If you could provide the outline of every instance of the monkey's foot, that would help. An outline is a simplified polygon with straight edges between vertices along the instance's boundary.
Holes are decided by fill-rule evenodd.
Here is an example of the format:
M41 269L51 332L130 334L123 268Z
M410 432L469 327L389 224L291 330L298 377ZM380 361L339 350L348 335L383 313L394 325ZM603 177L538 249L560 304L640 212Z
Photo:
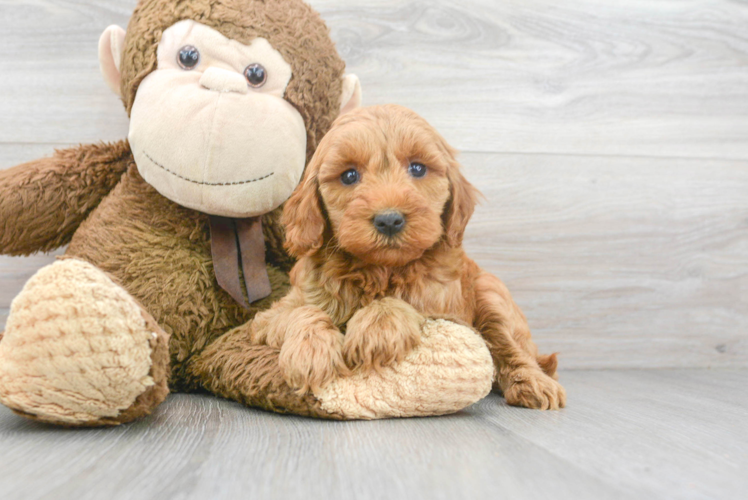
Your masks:
M12 303L4 337L0 343L0 402L22 416L41 421L70 426L118 425L150 413L168 395L168 336L129 294L93 265L76 259L64 259L45 267L32 277Z
M420 344L395 364L374 371L360 370L348 377L337 378L320 390L314 393L323 410L346 419L367 419L440 415L456 412L480 400L490 392L494 375L494 365L486 343L473 329L443 320L427 320L422 328Z

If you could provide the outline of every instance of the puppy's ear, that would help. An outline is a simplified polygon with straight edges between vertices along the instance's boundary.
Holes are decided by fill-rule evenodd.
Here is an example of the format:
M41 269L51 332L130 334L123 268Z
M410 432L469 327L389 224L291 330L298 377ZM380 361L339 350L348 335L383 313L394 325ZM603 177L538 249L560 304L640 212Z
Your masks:
M474 211L480 192L462 175L460 165L454 158L455 152L450 149L451 162L447 174L450 184L450 198L447 204L443 215L444 219L446 238L449 245L454 248L461 246L466 227Z
M319 249L323 243L323 235L325 227L325 220L322 212L319 198L317 174L319 169L318 155L315 155L308 165L303 179L285 205L282 217L282 222L285 227L285 248L292 256L299 258L311 251Z

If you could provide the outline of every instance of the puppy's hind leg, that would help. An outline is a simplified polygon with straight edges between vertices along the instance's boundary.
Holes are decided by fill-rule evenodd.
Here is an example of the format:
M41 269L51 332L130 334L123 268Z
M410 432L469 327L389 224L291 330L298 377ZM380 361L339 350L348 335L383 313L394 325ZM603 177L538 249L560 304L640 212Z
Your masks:
M497 369L497 382L509 404L537 409L557 409L565 406L566 396L564 388L554 379L556 364L555 355L547 356L539 356L524 315L515 303L505 285L497 278L486 272L477 277L475 284L476 296L475 326L485 338Z

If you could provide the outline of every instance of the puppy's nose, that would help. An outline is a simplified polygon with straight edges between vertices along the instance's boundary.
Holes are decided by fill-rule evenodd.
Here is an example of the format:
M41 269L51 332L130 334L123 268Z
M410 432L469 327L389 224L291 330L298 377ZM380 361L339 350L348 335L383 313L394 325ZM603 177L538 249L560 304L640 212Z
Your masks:
M405 224L405 219L401 212L393 211L387 211L376 215L373 221L375 228L381 233L387 236L393 236L401 231Z

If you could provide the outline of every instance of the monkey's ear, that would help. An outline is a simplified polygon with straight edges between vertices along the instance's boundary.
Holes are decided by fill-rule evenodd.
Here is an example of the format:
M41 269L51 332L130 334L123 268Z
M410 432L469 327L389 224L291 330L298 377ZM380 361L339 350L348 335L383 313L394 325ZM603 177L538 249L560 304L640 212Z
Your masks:
M103 33L100 38L98 48L100 68L105 81L112 91L116 94L121 97L121 91L120 87L121 79L120 69L121 59L124 48L125 30L120 27L115 25L110 25Z
M361 106L362 100L362 91L360 82L357 76L353 74L344 75L341 99L340 116L356 108Z

